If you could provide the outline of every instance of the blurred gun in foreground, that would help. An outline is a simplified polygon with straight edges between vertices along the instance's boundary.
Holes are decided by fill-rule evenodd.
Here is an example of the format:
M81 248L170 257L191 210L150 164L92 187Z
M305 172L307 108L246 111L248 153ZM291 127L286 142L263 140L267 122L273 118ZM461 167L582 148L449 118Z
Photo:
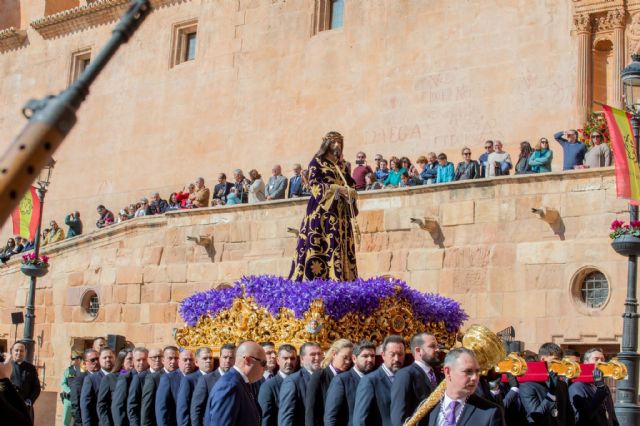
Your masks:
M0 158L0 225L7 219L42 168L49 162L53 154L76 123L76 112L88 94L90 86L121 45L130 38L151 10L149 0L134 0L113 31L112 37L74 83L68 88L56 96L49 96L39 100L29 100L22 111L28 122L19 135Z

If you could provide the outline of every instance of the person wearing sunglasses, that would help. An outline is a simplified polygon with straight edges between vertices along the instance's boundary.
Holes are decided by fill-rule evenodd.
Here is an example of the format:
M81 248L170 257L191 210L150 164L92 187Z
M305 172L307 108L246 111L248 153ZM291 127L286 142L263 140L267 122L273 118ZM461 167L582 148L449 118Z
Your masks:
M78 374L71 384L70 396L72 408L73 425L81 426L82 424L80 405L80 395L83 383L86 377L97 372L100 368L98 352L94 349L86 349L83 355L83 363L82 367L83 371Z
M221 424L230 425L259 426L261 417L255 396L250 385L256 382L262 378L267 362L264 348L254 341L245 341L237 348L235 365L217 381L210 394L208 404L209 409L204 425L217 425Z
M578 135L576 130L572 129L570 130L562 131L558 132L554 135L554 139L562 146L563 152L563 170L570 170L583 165L584 157L587 150L586 146L582 142L578 141Z
M607 143L604 143L603 135L597 131L593 131L590 136L591 146L585 155L584 162L585 167L591 168L606 167L611 165L611 151Z
M551 165L553 157L553 152L549 148L549 140L543 137L535 144L534 150L531 154L529 158L529 163L531 170L535 173L540 173L551 172Z

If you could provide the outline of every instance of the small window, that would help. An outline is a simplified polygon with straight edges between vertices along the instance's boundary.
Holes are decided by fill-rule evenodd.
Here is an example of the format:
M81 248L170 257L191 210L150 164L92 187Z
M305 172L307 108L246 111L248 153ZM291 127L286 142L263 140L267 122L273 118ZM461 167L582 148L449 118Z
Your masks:
M99 298L96 292L92 290L88 290L83 294L81 302L81 306L84 312L88 317L89 320L95 319L98 315L100 306Z
M332 0L331 9L331 20L330 29L334 29L343 27L344 5L344 0Z
M91 49L87 48L73 53L72 58L70 78L69 84L71 84L77 80L82 73L88 66L91 60Z
M581 300L590 308L599 308L603 306L607 300L609 295L609 288L607 279L601 271L593 271L586 276L582 284L581 291Z
M196 55L197 37L197 21L192 20L174 25L172 49L172 58L171 67L190 61L195 60Z

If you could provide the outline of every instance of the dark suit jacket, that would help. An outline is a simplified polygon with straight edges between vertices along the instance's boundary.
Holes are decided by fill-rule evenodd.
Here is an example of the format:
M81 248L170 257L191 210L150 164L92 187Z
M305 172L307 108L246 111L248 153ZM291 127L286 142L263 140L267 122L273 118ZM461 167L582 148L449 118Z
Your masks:
M11 381L17 389L19 394L24 401L31 401L32 405L37 399L41 390L39 378L35 366L25 361L24 360L21 364L13 363L13 368L11 377Z
M351 370L338 375L332 380L327 393L325 405L324 420L324 426L330 425L333 426L343 425L348 418L347 426L351 426L357 388L360 381L360 377L353 367Z
M156 426L155 409L156 394L159 386L160 379L165 373L165 369L161 369L148 375L145 379L141 397L140 422L140 426Z
M478 396L473 393L467 400L456 426L503 426L506 424L500 407L496 404ZM437 420L441 409L441 403L439 403L429 412L429 416L422 419L417 426L438 426Z
M191 400L197 381L204 376L199 370L182 377L177 395L176 406L176 421L179 426L191 426L190 413Z
M576 415L576 426L611 426L619 424L613 408L613 403L610 391L608 387L598 388L594 384L590 383L575 382L569 386L569 395L570 401Z
M546 397L547 392L547 388L544 383L532 382L527 382L520 384L520 396L521 402L527 415L527 419L530 425L543 426L573 426L575 423L574 413L569 401L568 391L566 383L560 380L555 393L556 402ZM553 410L557 408L557 417L552 416Z
M133 369L122 374L118 377L115 388L112 395L111 412L114 426L129 426L129 423L127 415L127 400L128 394L133 377L137 375L137 371Z
M422 400L426 398L433 390L426 373L416 362L398 371L395 376L391 391L391 418L393 426L401 426L407 418L411 416Z
M305 420L305 404L307 388L311 375L305 368L301 368L300 370L290 375L284 379L280 389L278 419L278 426L300 426L304 424Z
M97 402L100 383L104 375L104 371L100 370L98 372L88 375L83 382L81 393L80 402L82 421L83 426L96 426L99 424L99 420L97 410Z
M134 375L131 381L127 398L127 417L130 426L140 426L141 422L141 412L142 394L143 386L147 377L152 374L150 370L146 370L141 373Z
M354 409L351 421L353 426L391 426L391 416L390 412L391 396L391 391L392 383L381 366L375 371L370 373L362 378L359 383L356 392Z
M176 404L178 392L182 378L186 376L178 369L170 373L161 376L156 395L155 407L156 423L159 426L177 426L176 413Z
M329 366L321 370L314 372L309 381L307 388L305 403L305 426L322 426L324 417L324 408L328 390L331 382L335 376L330 367Z
M97 403L96 405L100 426L113 426L113 419L111 415L111 411L112 395L115 390L116 384L120 374L119 372L112 372L104 377L101 381L98 393Z
M209 395L215 384L222 376L218 369L198 379L192 396L190 410L190 418L192 426L204 426L205 420Z
M243 377L234 367L227 372L216 383L211 391L208 402L208 414L204 424L207 426L260 426L260 412L253 395L250 385L244 381Z
M70 386L71 390L70 394L72 409L73 422L74 426L81 426L82 422L80 404L80 399L82 386L85 379L88 375L88 372L80 372L76 377L71 383Z
M9 425L22 425L29 426L33 424L30 414L30 411L12 383L9 379L5 378L0 380L0 412L2 416L2 423Z
M262 420L261 421L262 426L278 426L278 413L280 389L284 379L280 374L276 374L274 377L266 381L261 385L258 397L258 401L261 411Z

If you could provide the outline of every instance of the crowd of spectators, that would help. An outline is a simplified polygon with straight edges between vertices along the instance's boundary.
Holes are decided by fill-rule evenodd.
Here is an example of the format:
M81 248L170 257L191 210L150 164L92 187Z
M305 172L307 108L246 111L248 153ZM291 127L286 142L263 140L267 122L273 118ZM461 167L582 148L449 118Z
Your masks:
M206 425L283 426L385 425L400 426L415 413L418 406L445 380L447 384L443 399L419 424L519 425L523 424L594 425L617 424L610 391L600 370L593 369L593 381L572 381L554 373L549 366L569 355L554 343L544 343L537 352L526 351L527 362L541 362L549 377L528 381L507 373L503 383L501 374L491 371L482 373L473 351L462 348L443 350L434 335L422 332L412 336L407 347L404 337L390 334L379 347L368 341L354 343L346 339L337 339L325 353L316 342L306 342L298 348L286 343L277 347L271 342L242 341L237 347L231 343L223 345L217 358L207 346L194 351L170 346L163 348L124 348L116 354L101 337L83 354L73 353L71 365L62 377L63 425ZM602 349L592 348L576 360L586 365L606 361ZM436 422L438 416L461 421ZM462 409L466 403L473 409Z
M373 164L368 164L366 152L357 152L353 167L349 161L345 161L356 184L356 191L367 191L394 188L402 188L500 176L514 174L530 174L551 172L553 155L548 138L542 137L533 145L527 141L520 142L518 158L513 161L510 154L503 150L503 142L488 140L484 142L484 151L477 159L473 159L472 150L465 146L461 151L461 157L455 166L445 153L430 152L417 158L415 164L407 157L391 156L388 160L379 154L375 155ZM143 198L122 208L115 214L103 205L97 207L98 219L95 227L100 228L138 217L159 214L174 210L242 204L251 204L280 199L306 197L310 196L309 171L294 163L289 178L283 175L281 165L274 165L269 178L265 179L256 169L252 169L246 177L241 169L235 169L230 182L225 173L220 173L212 189L206 186L204 178L200 177L177 192L172 192L165 201L157 191L148 198ZM602 134L596 131L591 133L589 147L578 140L578 132L572 129L556 133L554 137L563 150L563 170L603 167L612 165L613 155ZM64 221L68 228L66 232L52 220L49 227L43 230L40 244L44 245L82 234L82 222L78 211L67 214ZM4 262L14 254L33 248L33 242L18 236L9 239L4 249L0 251L0 260Z

